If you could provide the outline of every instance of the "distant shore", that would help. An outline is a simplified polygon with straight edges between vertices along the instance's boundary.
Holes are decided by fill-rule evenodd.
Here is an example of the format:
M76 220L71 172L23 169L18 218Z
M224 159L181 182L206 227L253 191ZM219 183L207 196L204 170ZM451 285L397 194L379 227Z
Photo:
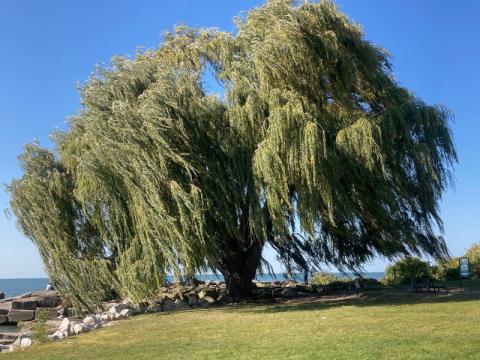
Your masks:
M49 282L49 278L19 278L15 279L0 279L0 292L4 292L6 297L16 296L27 292L44 290ZM275 277L269 275L259 276L255 279L259 281L284 280L286 276L282 273L275 273ZM203 281L208 280L223 280L223 276L212 274L198 274L198 279ZM369 278L379 279L384 276L384 272L365 272L362 276ZM298 275L295 280L303 281L303 276L299 274ZM349 275L350 274L333 273L340 277ZM169 275L166 280L172 281L174 279Z

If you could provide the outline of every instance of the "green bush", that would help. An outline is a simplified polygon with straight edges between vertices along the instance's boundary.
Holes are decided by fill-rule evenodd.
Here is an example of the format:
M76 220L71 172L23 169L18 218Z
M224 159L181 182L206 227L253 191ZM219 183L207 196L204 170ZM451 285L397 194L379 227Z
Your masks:
M410 283L414 280L418 281L426 277L430 277L430 265L426 262L416 257L407 256L399 260L395 263L387 267L383 281L388 284L405 284Z
M339 282L339 280L335 275L328 272L318 272L313 274L311 279L310 281L312 285L328 285L337 282Z
M48 311L46 310L41 310L37 318L35 323L32 327L31 330L31 334L32 340L36 343L44 343L48 341L48 331L46 321L47 323L48 317Z
M436 280L440 281L447 280L459 280L459 269L458 271L459 263L459 258L455 257L450 259L437 262L431 269L432 277Z

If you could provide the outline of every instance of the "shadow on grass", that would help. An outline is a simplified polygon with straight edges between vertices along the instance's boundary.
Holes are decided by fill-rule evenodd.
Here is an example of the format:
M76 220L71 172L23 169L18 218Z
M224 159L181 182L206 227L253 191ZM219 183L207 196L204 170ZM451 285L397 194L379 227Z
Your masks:
M266 304L248 304L225 307L222 309L226 311L238 311L252 313L276 313L298 311L304 311L329 309L347 306L363 307L384 306L386 305L393 306L458 302L480 301L480 291L449 293L410 293L402 289L385 289L383 290L366 291L358 298L351 294L343 294L320 297L310 297L294 299L276 303Z

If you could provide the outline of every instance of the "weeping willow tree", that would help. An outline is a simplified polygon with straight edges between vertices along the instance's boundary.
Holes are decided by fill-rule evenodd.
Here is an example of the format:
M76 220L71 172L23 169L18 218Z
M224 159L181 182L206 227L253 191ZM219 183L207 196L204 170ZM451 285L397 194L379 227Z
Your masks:
M20 158L25 175L10 184L11 207L21 229L38 247L48 273L63 292L78 303L88 307L105 298L120 295L140 301L155 295L169 272L187 278L205 270L223 273L231 297L249 296L254 275L266 265L261 252L268 243L291 272L311 269L325 264L355 271L376 255L391 257L409 254L427 254L440 259L449 255L441 235L442 225L438 207L443 190L452 182L452 165L457 161L449 126L450 114L444 107L427 105L394 80L387 52L365 40L363 32L330 2L296 4L286 0L273 0L236 20L238 28L235 34L209 29L177 28L174 33L167 33L159 49L138 53L133 60L116 56L110 66L97 68L81 90L82 107L65 132L55 134L55 148L51 151L32 143ZM214 80L224 89L219 95L208 90Z

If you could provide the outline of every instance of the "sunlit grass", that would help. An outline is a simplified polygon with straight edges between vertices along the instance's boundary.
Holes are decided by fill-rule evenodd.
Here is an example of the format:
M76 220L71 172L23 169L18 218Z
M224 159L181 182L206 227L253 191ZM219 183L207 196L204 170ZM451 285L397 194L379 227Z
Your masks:
M163 314L144 315L118 322L113 326L54 343L36 346L21 352L4 355L5 360L20 359L259 359L340 359L344 358L365 359L427 359L480 358L480 293L470 293L447 295L407 294L396 291L369 292L360 299L348 298L322 302L289 303L273 305L249 305Z

